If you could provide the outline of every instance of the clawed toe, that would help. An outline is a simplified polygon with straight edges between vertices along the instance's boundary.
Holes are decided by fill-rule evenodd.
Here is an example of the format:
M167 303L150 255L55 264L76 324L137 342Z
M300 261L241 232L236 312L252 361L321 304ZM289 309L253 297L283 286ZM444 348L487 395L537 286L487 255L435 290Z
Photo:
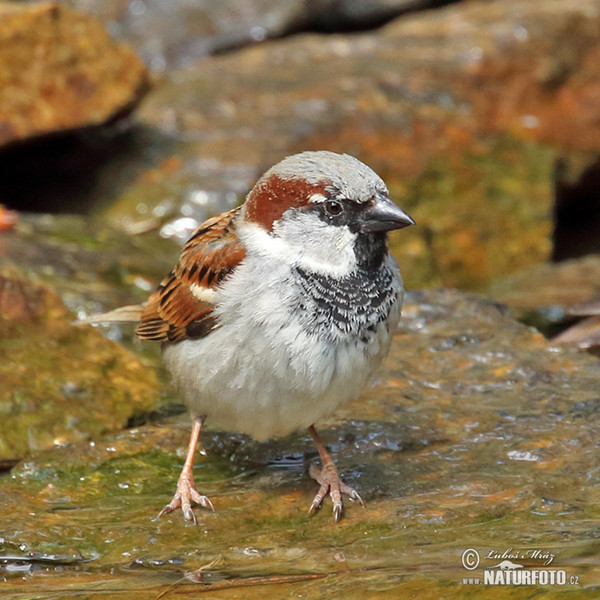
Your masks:
M164 507L156 517L159 518L180 508L186 521L191 521L196 525L197 523L195 514L192 508L192 503L194 503L214 511L213 505L209 498L199 493L196 488L193 476L193 459L195 450L199 435L205 420L205 415L199 415L193 422L193 427L189 443L185 462L178 480L176 491L171 502Z
M364 505L363 501L357 492L351 487L342 482L339 477L338 471L331 457L327 452L313 424L308 429L318 450L323 466L320 470L312 464L309 470L309 475L321 485L309 509L308 514L312 515L321 505L325 496L330 495L333 505L333 514L335 523L339 522L343 513L343 508L342 495L345 494L352 500Z
M192 521L196 526L197 522L196 517L192 507L192 502L210 510L214 512L214 506L208 497L201 494L197 491L193 480L182 475L179 480L177 485L177 489L171 502L164 507L159 513L157 519L180 508L186 521Z
M340 480L336 467L331 462L326 468L320 469L312 465L309 471L310 476L321 485L314 499L309 508L308 514L311 515L321 506L324 499L328 494L331 497L333 505L333 510L334 522L338 523L342 516L344 508L343 509L342 495L345 494L352 500L364 505L360 495L351 487Z

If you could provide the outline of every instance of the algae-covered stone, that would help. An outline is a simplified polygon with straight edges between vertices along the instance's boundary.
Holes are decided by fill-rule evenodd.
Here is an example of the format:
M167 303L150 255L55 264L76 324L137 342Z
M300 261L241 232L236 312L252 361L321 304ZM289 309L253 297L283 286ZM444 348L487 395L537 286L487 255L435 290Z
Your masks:
M409 236L392 234L392 249L402 267L408 287L441 286L480 290L504 275L547 259L551 252L552 223L550 217L552 193L552 169L556 154L553 149L507 136L474 143L474 147L432 160L421 174L414 178L410 184L396 172L390 171L387 180L393 197L414 218L418 226Z
M157 395L157 379L153 370L145 366L134 356L90 327L72 326L74 317L52 290L14 272L4 271L0 275L0 446L0 459L18 459L32 451L91 437L125 426L132 417L155 407Z
M112 41L99 23L94 18L54 2L28 3L0 2L0 146L15 141L83 127L99 125L114 118L128 114L138 103L148 88L148 81L145 67L135 53L126 45Z
M600 362L588 355L550 345L539 333L513 320L502 307L488 300L451 291L410 293L386 366L358 401L345 406L317 426L336 458L344 480L361 491L366 507L347 502L344 520L333 524L330 502L311 519L306 513L316 487L306 474L307 463L319 460L307 433L259 445L244 436L204 431L200 441L207 453L196 461L193 474L200 490L210 496L217 512L197 510L199 526L186 523L179 513L153 518L171 497L184 456L190 421L186 416L47 451L24 461L0 482L0 500L7 509L0 515L1 551L18 566L17 554L38 567L25 579L12 578L2 590L17 599L41 585L63 598L74 597L84 581L106 599L114 589L134 590L126 597L157 597L167 589L174 598L205 593L231 598L345 597L358 600L398 597L410 589L415 596L464 598L466 589L460 555L468 548L479 550L482 565L469 576L476 577L500 562L487 557L490 550L543 551L554 554L552 568L567 570L573 597L582 599L599 582L595 559L600 487L597 441L600 430ZM76 590L72 590L69 569L53 570L59 559L67 561L95 560L73 567L80 579ZM546 598L559 598L565 588L543 590ZM542 568L542 560L529 558L528 569Z

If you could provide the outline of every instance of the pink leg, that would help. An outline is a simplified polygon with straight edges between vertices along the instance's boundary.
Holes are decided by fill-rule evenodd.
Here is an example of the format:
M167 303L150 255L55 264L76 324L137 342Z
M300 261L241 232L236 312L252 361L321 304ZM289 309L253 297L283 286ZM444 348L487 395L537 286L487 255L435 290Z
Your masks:
M193 420L193 427L190 439L185 462L179 477L175 494L171 502L162 509L158 516L172 512L180 508L186 520L193 521L196 525L196 517L190 503L194 502L204 507L214 511L214 508L209 498L200 494L197 490L194 482L192 469L195 451L199 436L206 417L205 415L201 415Z
M340 480L337 468L334 463L332 458L327 452L313 424L308 429L318 450L322 464L322 469L319 469L312 464L309 470L309 475L320 484L320 488L315 497L309 509L309 515L311 515L320 507L325 496L328 495L332 498L334 520L336 523L340 520L343 511L342 494L348 495L350 499L358 501L363 506L363 501L355 490Z

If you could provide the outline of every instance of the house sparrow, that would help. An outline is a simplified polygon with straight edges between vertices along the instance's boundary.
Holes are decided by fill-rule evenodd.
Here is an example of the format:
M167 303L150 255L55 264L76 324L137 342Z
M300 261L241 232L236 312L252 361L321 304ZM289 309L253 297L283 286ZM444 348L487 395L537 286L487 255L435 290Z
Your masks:
M211 501L196 490L191 467L198 437L207 417L217 428L246 433L259 440L282 436L300 428L308 428L321 458L322 468L311 467L310 475L321 485L308 511L311 515L329 494L336 523L343 513L342 493L363 504L357 492L340 480L336 466L318 436L313 423L333 412L339 404L357 398L370 375L386 355L400 314L404 289L398 268L386 245L386 232L415 224L410 217L390 201L386 185L375 172L352 156L322 151L292 155L268 170L252 189L243 205L204 222L187 242L178 263L145 304L135 333L143 340L162 342L165 363L194 420L186 459L172 500L159 515L181 509L186 520L195 520L192 502L213 510Z

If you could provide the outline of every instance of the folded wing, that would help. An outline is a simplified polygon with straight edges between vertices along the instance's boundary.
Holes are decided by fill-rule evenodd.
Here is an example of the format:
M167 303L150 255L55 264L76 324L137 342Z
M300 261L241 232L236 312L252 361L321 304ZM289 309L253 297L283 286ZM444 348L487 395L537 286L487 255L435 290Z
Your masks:
M245 250L235 232L235 217L239 214L240 208L236 208L211 219L202 224L186 244L177 265L161 283L145 305L136 332L140 339L148 341L177 342L187 338L191 339L204 337L215 327L216 323L213 311L217 287L237 266L245 256Z

